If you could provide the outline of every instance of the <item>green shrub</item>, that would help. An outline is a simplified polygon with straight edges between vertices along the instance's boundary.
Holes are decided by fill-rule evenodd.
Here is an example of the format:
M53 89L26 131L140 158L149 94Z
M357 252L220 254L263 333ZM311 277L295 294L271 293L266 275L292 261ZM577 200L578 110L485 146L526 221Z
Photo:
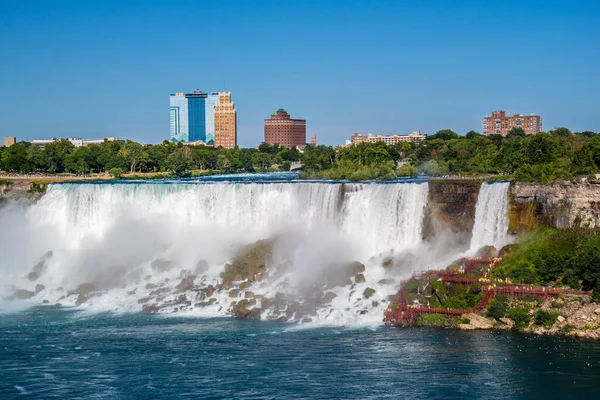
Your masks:
M124 172L123 169L119 168L113 168L108 171L109 175L115 179L120 179L122 176Z
M428 324L434 326L443 326L445 322L446 318L446 316L441 314L423 314L422 317L423 321Z
M506 314L507 317L513 320L515 324L513 329L519 330L527 327L531 319L528 309L523 307L518 306L516 307L510 308Z
M47 188L47 183L44 183L32 182L28 191L28 192L33 193L45 193L45 192Z
M508 298L502 295L498 295L489 302L486 315L495 319L499 319L505 316L508 310Z
M534 315L534 323L538 326L543 326L547 328L551 328L557 320L558 314L553 312L549 312L542 309L538 309Z

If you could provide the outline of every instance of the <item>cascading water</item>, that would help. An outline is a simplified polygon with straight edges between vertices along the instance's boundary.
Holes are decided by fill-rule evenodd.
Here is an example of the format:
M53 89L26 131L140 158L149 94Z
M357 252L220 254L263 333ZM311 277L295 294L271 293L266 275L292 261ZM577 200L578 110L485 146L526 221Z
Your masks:
M509 242L508 227L508 194L510 183L505 182L490 183L486 182L481 185L476 206L475 220L472 232L472 237L469 252L473 254L479 250L482 246L491 245L499 249Z
M252 300L256 307L263 307L285 295L307 298L315 291L329 295L329 301L314 300L316 309L310 319L336 323L380 322L383 308L401 276L382 267L382 258L418 247L421 243L422 223L427 200L428 183L352 184L295 182L289 183L241 183L237 182L188 183L69 184L51 185L45 195L13 224L19 228L8 233L0 229L0 238L15 244L0 254L0 265L9 265L0 280L6 290L0 295L7 296L18 287L37 292L32 300L71 305L84 300L83 306L92 310L137 311L151 303L163 312L184 311L204 315L227 315L232 301L241 301L246 295L238 282L233 282L233 288L225 288L220 274L239 250L262 239L275 238L272 263L277 264L262 281L247 282L245 289L257 297ZM326 275L357 260L365 265L363 272L327 287L314 278ZM285 307L275 304L274 311L264 312L261 318L275 318L285 311L290 319L301 319L300 304L291 299ZM92 282L97 293L83 296L71 295L81 282ZM44 268L39 270L40 278L27 279L28 272L45 252ZM194 286L184 286L181 280L194 275ZM199 294L209 286L217 288L213 295ZM366 287L376 290L374 294L364 295Z

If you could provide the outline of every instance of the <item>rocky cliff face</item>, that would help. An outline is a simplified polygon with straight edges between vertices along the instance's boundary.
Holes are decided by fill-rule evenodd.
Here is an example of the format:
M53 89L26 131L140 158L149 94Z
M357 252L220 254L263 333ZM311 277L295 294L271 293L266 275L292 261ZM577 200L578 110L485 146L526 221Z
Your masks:
M2 181L0 184L0 204L6 200L10 200L26 204L30 204L38 200L42 196L47 184L43 184L43 186L36 186L33 191L31 182L21 181L16 181L12 182L6 181Z
M578 226L592 228L600 228L600 182L590 181L562 181L551 184L543 185L528 183L514 183L511 188L510 223L509 229L512 233L516 233L534 228L541 225L547 225L560 228Z
M423 236L424 240L430 240L441 234L452 232L458 240L465 243L470 240L471 232L475 218L475 212L478 195L481 183L479 180L462 180L458 181L452 180L429 180L428 202L424 219Z

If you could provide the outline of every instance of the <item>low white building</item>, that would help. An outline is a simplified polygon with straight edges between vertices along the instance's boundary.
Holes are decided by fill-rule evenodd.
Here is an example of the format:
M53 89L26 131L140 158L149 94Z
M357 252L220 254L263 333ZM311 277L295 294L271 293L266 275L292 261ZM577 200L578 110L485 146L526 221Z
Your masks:
M65 139L72 143L75 147L79 147L86 146L92 144L100 144L105 142L114 141L118 141L125 142L125 140L114 138L116 137L107 137L103 138L95 139L71 138ZM63 139L52 138L54 139L43 139L33 140L31 143L42 147L50 143L61 140Z

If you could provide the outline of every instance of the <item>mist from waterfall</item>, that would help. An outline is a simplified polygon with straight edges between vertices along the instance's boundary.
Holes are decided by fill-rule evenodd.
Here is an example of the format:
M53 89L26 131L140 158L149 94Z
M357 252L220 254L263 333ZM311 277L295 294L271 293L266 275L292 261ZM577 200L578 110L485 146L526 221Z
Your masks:
M508 195L510 186L510 182L496 182L492 183L484 182L480 188L476 208L474 225L472 231L472 236L469 253L473 254L478 251L481 247L489 245L496 247L498 250L510 241L510 237L508 234L508 209L509 199Z
M139 311L142 299L147 298L155 285L173 288L173 293L158 297L167 303L175 301L175 286L186 276L197 273L201 264L209 267L201 272L201 285L216 285L225 266L240 249L262 239L273 239L275 244L273 262L282 267L265 281L253 284L251 290L273 298L283 293L300 297L319 275L356 261L364 263L364 281L327 289L337 296L329 305L318 310L316 320L350 324L359 323L380 324L383 310L401 278L425 266L418 264L421 256L428 261L434 257L422 240L423 219L427 202L428 184L416 182L384 184L374 183L353 184L304 182L277 183L199 182L145 183L50 184L46 194L35 204L27 208L7 207L0 209L0 240L7 244L0 253L0 297L9 296L17 287L33 291L38 284L44 287L32 300L73 305L77 296L69 295L81 282L92 282L100 292L82 306L91 311ZM186 312L207 316L226 315L232 298L225 292L214 294L216 301L207 307L189 306ZM48 251L52 255L45 264L46 272L37 282L30 282L26 277L35 263ZM385 259L401 260L386 269L381 265ZM368 286L377 292L367 299L362 293ZM175 306L163 310L177 311Z

